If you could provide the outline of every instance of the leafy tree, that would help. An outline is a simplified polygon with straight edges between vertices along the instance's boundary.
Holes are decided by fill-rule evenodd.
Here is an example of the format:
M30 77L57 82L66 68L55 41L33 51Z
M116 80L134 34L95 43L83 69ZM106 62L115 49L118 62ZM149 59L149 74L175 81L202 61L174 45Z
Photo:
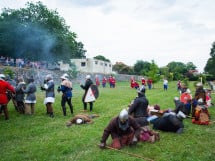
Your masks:
M187 70L195 70L197 67L192 63L194 62L188 62L186 65Z
M171 62L166 66L169 68L169 72L172 73L173 73L173 80L180 80L184 78L184 76L187 72L188 71L186 65L184 63L180 62Z
M154 61L153 59L150 65L150 69L148 73L147 74L148 77L152 79L154 83L158 82L160 80L160 76L158 64L157 66Z
M149 72L150 68L150 63L146 61L138 60L137 61L134 65L133 69L135 74L141 75L145 75Z
M48 10L47 7L40 2L35 3L34 5L31 1L26 3L26 8L21 8L17 10L13 9L8 9L4 8L0 16L0 52L2 56L17 58L23 58L31 60L40 60L57 61L62 60L68 63L71 58L78 58L85 57L86 50L83 49L83 44L76 41L77 35L73 32L69 31L69 26L65 25L65 20L59 16L58 11Z
M120 74L133 74L133 69L125 64L121 62L115 62L117 63L113 65L113 71L116 71Z
M107 61L105 62L110 62L110 60L101 55L96 56L94 58L98 60Z
M169 69L166 65L165 67L162 67L158 70L160 70L160 74L164 79L164 77L168 79L170 78L170 74Z
M215 42L213 42L212 47L210 52L210 56L211 56L208 60L204 69L206 73L207 72L209 74L215 79Z

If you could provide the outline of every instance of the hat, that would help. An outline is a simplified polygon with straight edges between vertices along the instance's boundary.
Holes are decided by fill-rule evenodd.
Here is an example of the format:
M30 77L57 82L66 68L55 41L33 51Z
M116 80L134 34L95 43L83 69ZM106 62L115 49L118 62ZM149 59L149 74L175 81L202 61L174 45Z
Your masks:
M66 73L64 73L63 76L68 77L70 76Z
M200 82L199 82L195 85L198 87L202 86L204 85Z
M137 90L138 93L143 94L145 93L145 87L143 86Z
M86 75L86 79L90 79L92 77L90 75Z
M83 122L84 121L80 118L79 117L76 121L76 124L82 124Z
M68 79L68 77L69 77L67 73L65 73L59 78L66 80L64 79Z
M185 119L186 117L186 116L183 112L179 111L176 116L180 119Z

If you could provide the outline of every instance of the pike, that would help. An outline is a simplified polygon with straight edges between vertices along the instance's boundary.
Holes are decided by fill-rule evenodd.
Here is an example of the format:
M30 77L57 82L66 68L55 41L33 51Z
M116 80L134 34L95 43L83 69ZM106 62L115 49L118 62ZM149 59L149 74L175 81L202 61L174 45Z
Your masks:
M215 121L210 121L209 124L211 124L215 123Z
M133 157L134 157L146 160L150 161L154 161L154 160L143 156L132 153L127 152L114 148L111 147L106 145L105 147L108 149L109 149L120 152L121 153L129 155ZM98 146L99 146L99 145L98 144Z

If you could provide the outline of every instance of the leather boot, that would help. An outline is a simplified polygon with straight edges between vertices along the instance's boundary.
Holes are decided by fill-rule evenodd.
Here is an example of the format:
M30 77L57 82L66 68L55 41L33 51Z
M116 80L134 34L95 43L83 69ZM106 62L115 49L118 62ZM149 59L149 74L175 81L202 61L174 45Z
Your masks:
M90 111L94 110L93 109L93 102L88 103L90 104Z
M72 115L73 113L73 106L71 104L70 109Z
M64 117L65 115L66 117L66 107L62 107Z
M52 117L53 118L54 117L52 105L53 104L49 103L47 104L48 112L51 118Z
M5 119L6 120L10 119L9 118L9 115L7 105L5 105L3 111L4 111Z

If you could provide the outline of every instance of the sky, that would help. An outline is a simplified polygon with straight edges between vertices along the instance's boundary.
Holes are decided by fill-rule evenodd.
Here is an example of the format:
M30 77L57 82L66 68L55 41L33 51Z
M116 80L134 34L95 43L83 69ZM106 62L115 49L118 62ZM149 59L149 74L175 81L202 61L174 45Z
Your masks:
M160 67L166 66L169 62L182 62L185 64L192 61L200 72L203 72L205 65L210 57L210 50L215 39L215 13L214 8L215 4L215 0L40 0L48 9L55 10L64 18L71 31L77 33L77 41L81 41L84 45L84 49L87 50L86 55L89 59L98 55L102 55L113 63L122 62L127 65L132 66L139 60L150 62L154 60L156 64ZM0 8L10 8L17 9L21 7L25 7L27 0L0 0ZM39 0L31 0L31 2L36 2Z

